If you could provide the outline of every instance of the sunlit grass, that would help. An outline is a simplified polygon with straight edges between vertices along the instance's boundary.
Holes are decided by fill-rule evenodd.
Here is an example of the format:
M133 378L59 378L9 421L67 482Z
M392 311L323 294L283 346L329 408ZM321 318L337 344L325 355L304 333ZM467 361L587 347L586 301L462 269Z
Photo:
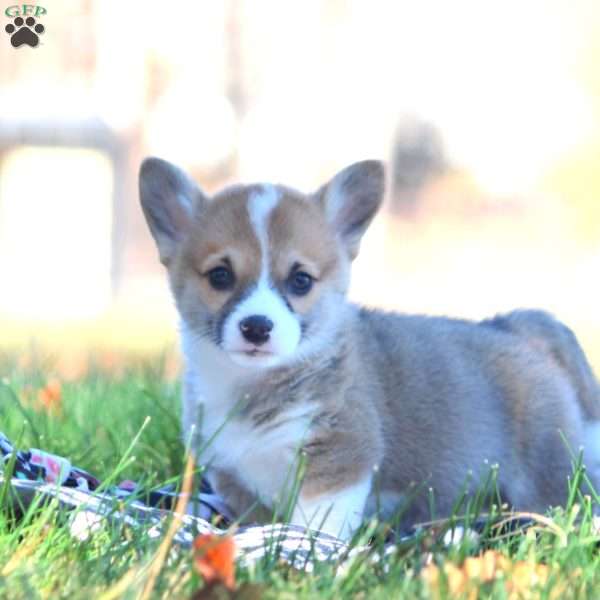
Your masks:
M545 598L597 598L600 587L599 538L592 524L593 502L574 488L582 473L579 469L574 477L568 504L536 519L536 526L526 532L499 535L488 527L477 544L468 535L450 547L442 541L447 527L439 525L433 534L424 533L400 544L395 552L377 561L374 556L384 550L389 527L374 522L357 534L352 544L358 547L370 542L372 550L347 560L319 563L310 574L279 561L276 539L271 553L251 567L237 567L236 579L239 589L252 582L256 597L273 598ZM158 485L182 476L185 452L179 436L179 383L165 376L165 355L142 361L130 358L117 375L98 368L88 370L84 378L60 382L61 413L48 412L43 404L34 402L53 370L51 362L39 357L24 368L18 366L18 356L4 356L1 365L3 376L0 385L0 429L21 448L38 447L70 458L72 462L105 480L135 479L147 485ZM84 543L72 538L62 511L52 505L30 512L18 522L12 519L4 496L0 495L0 598L86 598L140 598L162 541L150 539L142 530L109 523ZM190 598L202 581L193 571L192 552L172 547L153 585L152 598ZM468 500L457 500L454 523L467 523L490 510L482 493ZM489 490L494 488L494 472L486 483Z

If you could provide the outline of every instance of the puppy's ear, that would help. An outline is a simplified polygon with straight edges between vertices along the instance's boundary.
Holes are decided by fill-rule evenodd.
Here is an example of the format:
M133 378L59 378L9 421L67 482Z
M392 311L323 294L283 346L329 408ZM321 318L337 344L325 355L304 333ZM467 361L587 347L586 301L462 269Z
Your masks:
M144 160L140 168L139 179L139 190L141 203L145 217L158 248L160 259L163 264L168 265L184 235L189 228L191 223L195 204L199 202L204 202L205 198L197 185L182 170L168 162L154 157L149 157Z
M317 192L318 199L325 211L327 219L344 244L350 258L354 259L358 253L361 238L375 215L383 199L385 188L385 171L382 161L368 160L353 164L340 172Z

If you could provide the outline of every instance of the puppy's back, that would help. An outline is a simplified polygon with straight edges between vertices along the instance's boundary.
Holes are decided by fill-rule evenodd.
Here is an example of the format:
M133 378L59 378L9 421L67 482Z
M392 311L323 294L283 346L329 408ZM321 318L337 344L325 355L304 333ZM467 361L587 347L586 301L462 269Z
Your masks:
M577 397L586 419L593 421L600 420L600 386L584 353L573 331L545 311L537 310L517 310L481 322L482 325L513 333L523 338L537 350L546 353L562 368L567 372L577 392Z
M498 463L500 485L505 496L514 506L544 509L546 505L562 502L566 489L566 479L571 471L570 458L559 431L574 448L582 441L582 415L570 377L551 355L531 344L525 336L499 326L445 318L396 315L360 309L357 316L358 346L371 374L382 382L382 393L374 398L381 416L386 448L381 480L396 490L408 489L412 483L428 481L442 500L455 499L463 487L469 471L476 482L484 478L491 464ZM441 505L440 512L448 512L452 507ZM410 517L425 518L429 516L417 514Z

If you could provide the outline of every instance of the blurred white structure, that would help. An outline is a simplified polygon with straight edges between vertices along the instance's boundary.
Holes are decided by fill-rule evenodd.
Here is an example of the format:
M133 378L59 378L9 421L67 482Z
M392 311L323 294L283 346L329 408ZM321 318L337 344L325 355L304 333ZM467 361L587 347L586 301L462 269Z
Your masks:
M276 0L236 0L168 3L73 0L48 6L42 43L37 49L0 44L0 321L17 316L67 320L123 310L131 324L142 317L160 325L172 314L167 288L138 205L136 179L141 158L151 153L176 162L196 176L208 191L235 180L276 180L310 191L352 160L390 157L398 120L409 113L431 123L441 135L448 167L463 175L462 184L451 181L428 188L421 199L428 208L408 222L379 218L363 244L352 292L356 299L409 309L477 315L485 310L535 302L587 321L597 317L592 306L582 308L597 255L575 239L571 200L548 194L540 183L570 152L600 139L600 108L597 75L600 8L596 0L482 3L475 0L396 2L360 0L307 0L295 3ZM21 123L48 123L57 130L49 139ZM96 122L97 134L85 128Z

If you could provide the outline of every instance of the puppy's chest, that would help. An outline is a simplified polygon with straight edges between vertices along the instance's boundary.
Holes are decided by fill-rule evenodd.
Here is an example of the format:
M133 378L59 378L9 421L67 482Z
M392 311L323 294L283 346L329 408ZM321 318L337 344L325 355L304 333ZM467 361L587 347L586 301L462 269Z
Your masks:
M241 388L222 387L217 394L202 393L198 399L203 452L200 458L201 462L211 468L225 471L234 476L250 491L259 495L268 503L275 500L281 491L293 482L298 456L304 442L308 439L318 407L313 402L299 401L288 404L274 400L266 404L263 398Z

